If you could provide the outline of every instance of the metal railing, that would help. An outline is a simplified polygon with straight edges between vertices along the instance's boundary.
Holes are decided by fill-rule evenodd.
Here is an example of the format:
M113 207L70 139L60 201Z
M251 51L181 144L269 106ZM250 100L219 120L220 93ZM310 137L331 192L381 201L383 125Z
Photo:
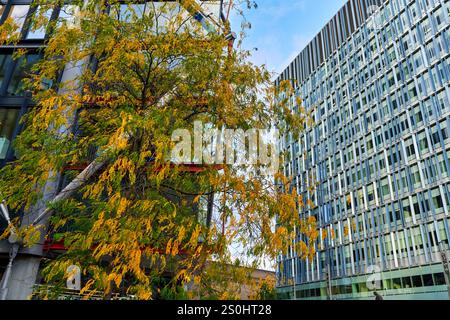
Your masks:
M35 300L47 299L54 300L105 300L105 297L101 294L97 292L87 290L82 293L78 290L74 290L63 288L58 288L54 286L46 285L35 285L33 288L33 292L32 299ZM137 298L131 295L127 296L122 296L117 293L111 295L109 299L112 300L134 300Z

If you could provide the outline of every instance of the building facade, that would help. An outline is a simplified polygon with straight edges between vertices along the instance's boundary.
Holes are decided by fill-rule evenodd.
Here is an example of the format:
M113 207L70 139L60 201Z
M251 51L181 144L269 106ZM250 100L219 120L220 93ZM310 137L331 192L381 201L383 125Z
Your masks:
M50 25L37 29L32 27L31 22L34 16L42 9L29 0L0 1L0 25L4 24L8 18L12 18L17 26L17 31L20 35L20 40L15 43L0 45L0 167L4 166L7 162L15 160L16 156L13 147L13 141L22 129L21 118L26 112L35 106L31 93L25 89L25 79L30 76L33 64L42 59L42 49L52 31ZM67 4L63 6L47 10L44 14L50 21L54 21L71 23L73 16L74 5ZM10 245L7 240L0 240L0 280L7 265L9 258ZM26 54L18 59L14 57L15 52L26 49ZM0 233L5 230L7 223L2 217L0 221ZM23 212L10 212L11 218L21 216ZM49 82L42 85L50 87L54 84Z
M301 260L292 249L288 255L279 255L277 263L277 287L281 297L291 299L373 299L375 290L386 299L449 299L442 255L449 253L450 195L450 1L444 0L349 0L280 75L276 81L291 80L306 109L314 108L314 125L301 132L298 141L289 133L280 140L280 147L286 154L283 168L285 175L293 177L293 184L304 197L313 201L316 207L301 209L300 216L315 216L320 228L320 236L316 244L318 249L313 261ZM292 104L292 110L298 111L299 106ZM297 240L306 240L300 234ZM312 182L318 185L312 190Z

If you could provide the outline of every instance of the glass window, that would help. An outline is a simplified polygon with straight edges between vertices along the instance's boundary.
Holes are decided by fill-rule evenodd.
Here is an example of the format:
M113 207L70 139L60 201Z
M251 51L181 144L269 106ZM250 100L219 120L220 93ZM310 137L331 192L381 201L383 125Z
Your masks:
M440 138L438 128L436 125L433 125L430 129L430 134L431 140L435 148L439 146L440 142Z
M441 128L441 132L443 141L446 142L449 137L447 128L447 124L446 120L444 120L439 123Z
M40 56L35 54L33 55L28 55L23 58L21 58L17 61L17 65L13 74L10 82L8 86L7 93L11 95L21 95L24 91L24 84L22 80L28 76L31 68L34 63L36 63Z
M52 13L53 9L49 9L44 12L40 12L44 10L40 8L38 8L35 14L36 17L42 15L42 18L46 20L41 22L46 24L37 28L35 26L31 26L26 37L26 39L41 39L45 38L48 21L50 20Z
M417 99L418 93L417 95L417 90L414 82L412 82L408 85L407 89L408 89L409 98L414 101L415 100Z
M402 185L402 192L407 192L409 190L409 186L407 176L406 170L404 169L403 169L400 174L400 177Z
M0 5L0 18L1 18L3 14L6 7L5 5Z
M411 278L409 277L404 277L402 278L403 288L411 288L412 286Z
M414 187L415 188L419 187L421 182L420 176L419 169L417 165L418 164L414 164L411 168L411 177L412 183Z
M411 210L410 206L409 201L408 199L404 199L402 202L403 208L403 212L405 219L405 220L407 223L411 221L412 213L411 215Z
M367 153L370 154L372 153L374 149L373 142L371 136L367 136L366 138L367 146Z
M394 278L393 280L392 278L393 284L393 289L401 289L402 287L402 285L401 278Z
M393 288L393 286L392 279L384 279L383 282L383 289L389 290Z
M437 157L438 166L439 166L442 178L443 177L447 177L448 176L447 165L446 167L445 159L442 153L440 153Z
M446 284L445 280L445 276L444 273L436 273L432 276L434 276L434 281L435 285L444 285Z
M428 99L423 102L423 107L425 111L425 115L430 119L432 119L433 118L435 113L434 111L433 104L431 100L432 99Z
M445 20L445 17L442 8L437 9L432 15L434 15L435 19L438 29L439 29L441 25Z
M423 280L424 286L433 286L433 279L432 274L427 274L422 276Z
M423 286L421 276L419 275L417 276L412 276L412 281L413 287L421 287Z
M381 181L381 190L383 198L385 198L389 195L389 191L388 180L387 178L383 178Z
M443 212L444 211L442 198L440 194L439 188L436 188L431 191L433 205L435 210L436 210L436 214L439 214Z
M369 161L369 180L372 180L373 176L374 178L375 168L375 162L374 164L375 158L371 158Z
M6 154L9 148L17 120L19 113L19 109L5 108L0 108L0 159L6 159Z
M421 23L423 30L423 32L426 38L428 36L431 34L431 28L430 23L428 18L427 18Z
M420 207L418 201L417 195L413 195L415 196L412 196L412 201L415 217L416 215L416 219L419 219L421 215ZM420 235L420 230L417 228L413 229L415 230L416 240L416 245L418 245L422 244L422 239Z
M437 103L440 110L446 110L448 99L447 101L446 93L445 91L441 91L437 96Z
M373 184L369 184L371 185L368 185L367 189L367 193L369 204L371 205L373 204L375 200L374 189Z
M11 56L6 54L0 54L0 88L2 84L6 73L6 70L9 64Z
M362 282L363 283L358 283L358 292L368 292L368 287L367 289L366 283Z
M448 81L449 78L446 72L445 62L444 62L437 64L437 70L440 76L440 79L437 79L436 82L439 85L437 86L442 85L442 82Z
M442 220L438 222L438 230L440 238L441 241L447 244L448 244L448 240L447 236L446 227L443 220Z
M427 136L425 131L423 131L418 134L417 139L419 147L420 153L422 154L428 152L428 145Z
M19 110L18 109L8 108L0 108L0 137L4 138L11 139L19 112Z
M120 11L118 15L121 22L122 21L127 22L131 22L132 18L135 16L138 18L142 17L146 11L145 4L129 4L131 5L125 4L121 4L120 7ZM118 14L113 12L114 16Z
M420 50L416 52L413 57L414 61L414 62L416 69L420 69L423 65L423 59L421 51Z
M12 18L17 25L18 28L17 31L20 32L24 24L29 9L29 5L12 5L10 10L9 13L8 18Z
M417 127L421 126L423 123L423 116L419 105L412 110L413 117L412 115L412 121L415 125Z
M75 5L66 5L61 8L58 19L57 28L61 27L62 24L66 24L68 28L74 27L76 24L77 18L77 14L79 10L79 8Z
M410 161L411 159L411 158L415 157L415 151L413 139L410 136L405 142L405 147L407 156Z

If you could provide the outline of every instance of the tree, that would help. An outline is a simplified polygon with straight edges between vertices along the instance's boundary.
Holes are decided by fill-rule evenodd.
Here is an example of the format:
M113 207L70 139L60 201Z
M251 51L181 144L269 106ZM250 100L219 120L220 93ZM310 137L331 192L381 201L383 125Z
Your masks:
M306 202L291 185L291 180L279 173L269 177L261 174L268 167L261 163L241 165L203 166L194 173L168 160L175 143L171 136L176 129L193 129L195 120L230 129L269 128L278 123L285 123L284 130L301 130L310 118L306 111L294 115L289 106L292 89L288 82L277 88L273 88L268 71L249 62L249 52L238 48L228 53L228 41L218 32L206 32L185 11L176 9L176 4L148 2L145 8L129 5L125 8L117 1L74 1L80 7L72 22L57 21L48 26L53 32L42 52L43 58L34 66L26 83L37 105L23 119L24 128L13 145L19 158L0 170L0 193L11 209L23 211L25 217L14 225L28 247L42 246L42 238L63 242L67 250L54 259L44 261L45 281L57 287L65 284L67 266L80 265L85 282L82 292L102 292L106 298L118 291L146 299L151 299L156 284L168 273L172 275L164 290L173 289L190 282L201 283L205 279L203 269L206 261L230 262L230 245L238 244L244 254L257 260L266 255L274 257L292 244L296 230L307 235L310 241L296 243L297 251L306 256L313 254L317 235L315 220L301 221L297 212ZM55 200L43 197L50 185L62 180L72 182L66 195ZM198 220L202 199L213 196L214 210L210 225ZM44 8L62 6L63 0L36 2ZM35 225L29 223L30 218L43 210L48 214ZM34 23L36 29L47 24L45 17L37 14ZM1 27L0 34L11 34L11 22ZM69 68L71 76L58 80ZM12 37L2 37L3 41L17 41ZM89 167L89 174L78 178ZM280 227L275 228L275 217ZM27 53L19 51L17 57Z
M277 298L277 294L274 279L267 278L262 281L258 285L256 292L256 296L254 298L257 300L276 300Z

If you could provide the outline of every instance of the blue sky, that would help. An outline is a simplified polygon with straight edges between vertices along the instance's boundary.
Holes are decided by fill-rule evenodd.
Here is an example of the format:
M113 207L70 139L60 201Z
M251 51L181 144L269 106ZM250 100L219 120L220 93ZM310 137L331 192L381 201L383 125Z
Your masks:
M258 9L246 10L245 13L246 19L251 23L252 27L247 33L247 37L244 41L243 46L248 49L255 48L259 49L253 52L252 61L259 65L266 64L269 70L278 73L282 71L297 55L346 2L348 0L255 0L258 5ZM234 30L239 31L240 22L232 21Z

